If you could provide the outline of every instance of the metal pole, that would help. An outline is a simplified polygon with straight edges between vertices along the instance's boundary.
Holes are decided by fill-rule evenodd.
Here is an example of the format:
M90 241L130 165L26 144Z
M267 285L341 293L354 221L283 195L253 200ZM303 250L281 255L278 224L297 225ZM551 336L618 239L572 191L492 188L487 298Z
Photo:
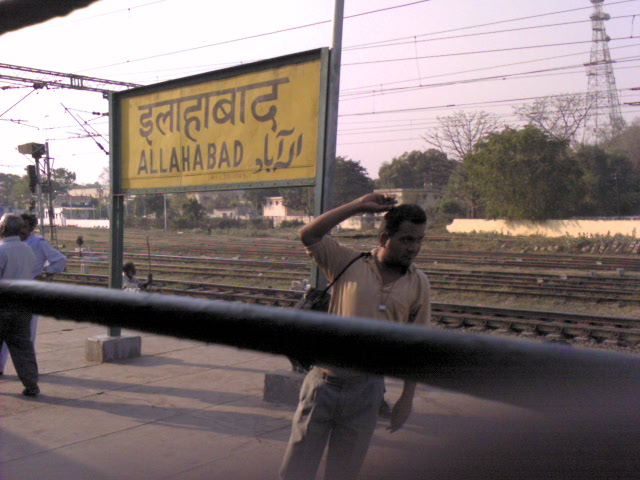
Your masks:
M55 227L55 217L53 204L52 177L48 142L45 142L45 164L47 179L48 190L47 195L48 201L49 223L51 244L55 246L56 250L58 248L57 235Z
M321 182L316 186L315 205L314 209L316 217L332 208L333 179L335 164L339 99L341 56L344 9L344 0L335 0L329 68L329 82L327 100L327 108L325 138L324 160L323 164L324 170ZM325 284L326 280L314 263L311 273L311 285L317 287Z
M39 223L42 229L41 233L44 238L45 234L44 211L42 196L41 177L42 178L40 170L40 163L39 158L35 158L36 174L37 181L36 185L37 203L37 214L39 218Z
M324 169L325 179L323 187L322 212L329 211L332 207L333 179L335 164L339 99L341 56L343 24L344 4L344 0L335 0L335 6L333 22L333 33L330 57L330 71L327 116L326 141Z
M121 192L121 168L119 154L119 118L118 104L115 100L114 94L110 92L109 97L110 116L109 114L110 130L110 174L111 196L110 234L110 273L109 284L110 288L121 290L122 286L123 247L124 241L124 196ZM108 335L112 337L119 337L121 333L121 328L114 326L108 326Z
M164 229L167 230L167 205L166 192L164 195L163 193L164 212Z

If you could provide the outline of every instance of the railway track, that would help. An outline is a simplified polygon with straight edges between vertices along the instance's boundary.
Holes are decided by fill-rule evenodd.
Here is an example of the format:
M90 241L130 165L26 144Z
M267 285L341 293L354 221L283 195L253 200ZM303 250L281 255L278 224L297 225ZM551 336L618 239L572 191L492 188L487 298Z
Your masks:
M640 256L622 256L586 255L498 252L460 251L428 251L428 243L415 261L419 264L441 264L496 267L505 267L521 269L534 268L550 270L568 270L613 271L620 269L627 271L640 273ZM154 242L153 251L168 256L192 256L214 258L218 257L252 259L268 258L274 260L305 261L308 257L298 242L274 243L266 243L260 238L260 244L251 244L244 242L229 242L222 245L193 245L177 246L171 243L161 244ZM147 257L146 245L138 244L127 244L127 253L132 256ZM106 255L108 250L106 245L92 245L95 254ZM371 245L361 245L355 247L364 250L370 249ZM68 252L72 257L76 252Z
M500 295L559 298L585 302L625 302L633 304L640 304L640 278L628 277L613 277L500 272L474 271L428 268L422 266L423 270L429 276L433 290ZM285 282L300 281L309 277L310 261L303 262L185 257L165 255L153 255L152 271L170 277L162 281L168 282L174 280L184 284L185 282L174 277L187 275L201 279L231 278L261 280L265 282ZM82 264L93 270L108 272L108 263L104 261L71 259L68 267L79 273ZM136 254L124 254L127 259L142 259Z
M640 318L603 316L570 313L488 307L439 303L432 303L433 324L442 328L457 329L542 340L580 345L622 349L636 351L640 350ZM214 284L202 282L186 282L158 280L153 288L153 292L181 295L209 299L250 303L288 308L293 307L303 292L291 290ZM106 287L106 275L96 275L62 274L54 277L55 281L61 282Z

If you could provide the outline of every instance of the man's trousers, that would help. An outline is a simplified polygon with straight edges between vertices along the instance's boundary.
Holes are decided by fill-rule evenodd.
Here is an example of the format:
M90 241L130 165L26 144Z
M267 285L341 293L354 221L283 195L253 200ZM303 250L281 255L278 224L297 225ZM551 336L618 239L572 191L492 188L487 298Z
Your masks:
M34 347L30 337L31 333L30 328L31 314L13 313L0 313L0 342L5 342L7 346L18 376L25 387L32 387L37 385L38 379L38 368L36 360Z
M0 343L1 346L0 351L0 372L4 371L9 354L9 352L6 343ZM35 342L37 327L38 319L38 315L32 315L30 323L31 324L30 329L30 336L32 343L35 349Z
M316 367L309 372L302 385L299 404L294 416L291 435L280 472L282 480L313 480L325 447L328 441L327 463L325 473L325 480L350 480L356 478L364 460L376 425L378 414L384 391L384 377L365 375L354 377L334 377L326 375L322 370Z

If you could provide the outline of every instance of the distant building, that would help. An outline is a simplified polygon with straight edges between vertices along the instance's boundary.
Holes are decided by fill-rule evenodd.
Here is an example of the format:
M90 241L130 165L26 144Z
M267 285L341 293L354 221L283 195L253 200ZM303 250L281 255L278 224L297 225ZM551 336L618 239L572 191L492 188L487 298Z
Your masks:
M273 221L275 226L278 226L282 221L289 220L295 220L307 223L312 217L308 216L302 211L289 208L284 205L284 200L282 196L276 196L272 197L266 197L263 201L263 216L266 218L271 218Z
M54 201L54 211L56 218L75 219L95 219L99 218L98 208L96 208L93 197L87 196L58 195Z
M280 217L301 216L305 216L305 212L289 208L284 205L284 200L282 196L275 196L273 197L266 197L263 202L263 215L266 217Z
M102 199L106 194L105 190L101 187L76 187L78 188L73 188L68 191L68 196L79 197L89 197L98 199Z
M246 219L258 217L259 215L258 211L254 207L250 206L235 206L237 207L219 208L214 208L211 214L208 215L211 217L234 218L241 219Z
M390 189L380 189L373 191L376 193L395 196L399 204L406 203L416 204L425 209L436 207L444 197L444 190L436 187L429 187L421 189L404 189L400 188Z

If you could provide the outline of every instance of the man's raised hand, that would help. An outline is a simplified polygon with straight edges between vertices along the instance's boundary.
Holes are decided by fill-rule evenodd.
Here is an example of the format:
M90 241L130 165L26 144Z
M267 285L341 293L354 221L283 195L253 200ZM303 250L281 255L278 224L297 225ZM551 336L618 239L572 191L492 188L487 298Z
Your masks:
M359 203L360 211L368 213L374 213L387 211L397 204L396 196L376 193L371 193L359 198L357 201Z

